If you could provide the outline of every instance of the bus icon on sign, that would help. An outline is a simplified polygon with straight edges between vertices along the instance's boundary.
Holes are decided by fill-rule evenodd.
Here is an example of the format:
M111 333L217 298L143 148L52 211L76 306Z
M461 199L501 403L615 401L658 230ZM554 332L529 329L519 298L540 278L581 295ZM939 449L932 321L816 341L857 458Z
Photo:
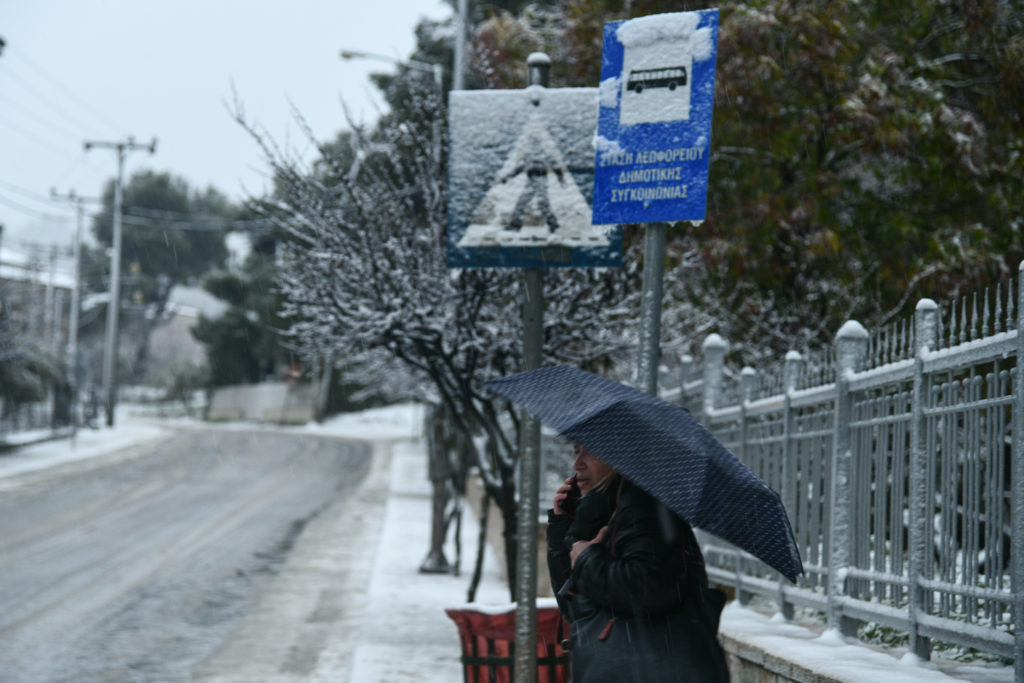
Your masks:
M687 68L682 66L664 68L631 70L627 82L627 90L641 94L645 89L654 88L667 88L671 91L675 91L678 86L687 84Z
M692 58L687 54L677 55L669 61L661 44L627 47L624 52L624 59L619 84L620 94L619 125L629 126L638 124L688 120L690 115L690 101L693 76Z

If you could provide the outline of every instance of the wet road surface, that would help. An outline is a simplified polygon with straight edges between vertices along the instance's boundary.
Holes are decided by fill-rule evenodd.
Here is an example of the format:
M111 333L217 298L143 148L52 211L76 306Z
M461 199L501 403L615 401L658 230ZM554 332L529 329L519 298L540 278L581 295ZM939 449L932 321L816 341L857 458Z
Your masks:
M262 431L186 429L162 440L107 456L0 480L0 681L37 682L190 681L195 666L216 651L243 615L248 601L272 578L308 521L359 484L369 470L370 448L365 444L329 438Z

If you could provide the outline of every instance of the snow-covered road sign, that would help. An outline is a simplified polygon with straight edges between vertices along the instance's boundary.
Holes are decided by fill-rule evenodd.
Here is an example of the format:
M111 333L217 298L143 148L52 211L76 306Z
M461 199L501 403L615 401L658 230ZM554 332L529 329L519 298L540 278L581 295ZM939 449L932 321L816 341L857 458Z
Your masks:
M705 215L718 26L718 9L662 14L605 24L595 165L593 223L647 223L660 221L703 220Z
M550 89L534 86L523 90L453 91L450 96L449 212L447 243L448 267L616 267L621 265L621 233L617 226L592 225L590 199L594 164L593 135L596 125L598 91L594 88Z

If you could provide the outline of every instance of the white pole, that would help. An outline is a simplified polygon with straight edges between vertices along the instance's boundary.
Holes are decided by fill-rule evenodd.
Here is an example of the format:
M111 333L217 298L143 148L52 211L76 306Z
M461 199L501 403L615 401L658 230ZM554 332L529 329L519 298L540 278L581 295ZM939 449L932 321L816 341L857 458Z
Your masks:
M106 323L106 335L103 358L102 375L107 426L111 428L114 424L114 412L116 388L116 363L119 327L120 289L120 269L122 241L122 224L121 217L123 201L123 168L125 156L124 146L118 146L117 151L118 168L115 188L111 261L108 305Z

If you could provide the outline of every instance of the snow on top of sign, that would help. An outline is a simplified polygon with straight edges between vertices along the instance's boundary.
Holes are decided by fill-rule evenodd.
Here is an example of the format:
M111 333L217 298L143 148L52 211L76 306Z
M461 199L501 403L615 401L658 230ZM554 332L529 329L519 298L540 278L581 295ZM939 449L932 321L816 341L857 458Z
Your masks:
M617 38L626 47L649 45L665 42L677 44L681 41L689 41L690 52L695 62L707 59L713 54L712 36L710 28L697 28L700 18L697 12L681 12L646 16L626 21L616 31Z
M515 124L519 118L529 114L533 106L538 106L549 121L559 122L559 127L572 130L579 126L593 127L595 111L587 107L589 103L596 103L599 88L546 88L536 85L520 90L491 90L453 91L451 95L452 120L459 129L459 139L452 138L452 144L456 146L465 145L467 149L474 148L483 140L495 141L505 137L505 132L497 121L508 119ZM457 173L475 177L479 171L462 166ZM479 154L475 149L463 162L470 163L479 159ZM519 125L514 125L509 130L519 131Z
M540 85L529 85L525 90L534 105L540 105L543 99L544 94L548 88Z
M620 78L616 76L602 80L599 89L599 100L600 106L607 108L616 108L618 105L618 95L621 85Z
M612 140L600 135L595 135L593 141L595 149L599 154L620 154L624 152L618 140Z

